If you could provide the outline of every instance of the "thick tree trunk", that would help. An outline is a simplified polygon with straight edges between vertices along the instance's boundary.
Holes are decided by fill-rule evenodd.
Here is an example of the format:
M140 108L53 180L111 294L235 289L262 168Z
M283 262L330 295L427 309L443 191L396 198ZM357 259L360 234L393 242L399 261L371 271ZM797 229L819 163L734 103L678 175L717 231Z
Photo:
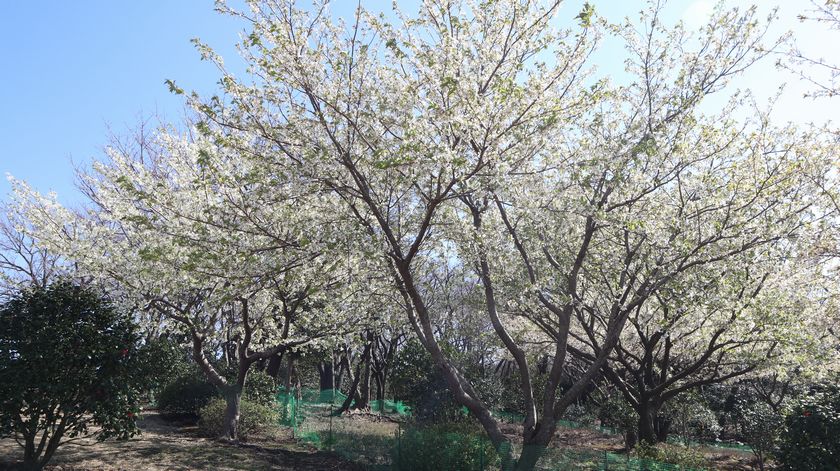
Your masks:
M369 355L367 359L363 358L364 364L363 370L357 391L356 402L353 409L361 410L365 410L369 409L370 395L370 381L371 377L370 360Z
M320 390L323 391L335 389L335 370L334 365L331 360L330 362L321 362L318 366L319 378L319 382Z
M541 457L551 441L556 430L556 423L552 421L547 423L538 422L534 428L534 433L523 442L523 447L519 457L512 469L516 471L531 471L535 469Z
M232 386L225 394L226 405L223 425L222 438L234 441L238 441L238 429L240 417L240 412L242 389L237 386Z
M541 445L533 443L524 445L519 458L514 468L515 471L531 471L535 469L547 445Z
M666 442L670 432L671 425L671 421L659 415L658 410L654 415L654 428L657 442L662 443Z
M639 416L637 435L639 442L646 442L650 444L662 443L666 441L670 432L670 421L660 416L661 405L654 400L649 399L647 400L640 400L640 404L636 411Z
M654 428L654 412L649 404L645 403L641 403L637 411L639 417L638 424L638 433L637 433L639 442L646 442L653 445L657 440Z
M371 344L369 342L365 347L356 368L355 374L351 371L351 367L349 361L349 357L345 357L345 362L347 374L350 375L351 386L348 392L347 398L339 409L334 414L340 414L349 410L354 399L357 401L356 408L358 408L358 402L361 398L358 392L360 382L363 376L361 368L363 364L368 364L370 357Z
M271 377L277 379L279 376L281 370L284 353L282 352L272 356L269 360L266 369L266 373Z
M35 435L29 435L25 437L23 462L20 469L27 471L39 471L42 467L35 450Z
M635 447L639 440L638 435L638 431L632 428L625 431L624 437L625 445L625 449L628 453Z

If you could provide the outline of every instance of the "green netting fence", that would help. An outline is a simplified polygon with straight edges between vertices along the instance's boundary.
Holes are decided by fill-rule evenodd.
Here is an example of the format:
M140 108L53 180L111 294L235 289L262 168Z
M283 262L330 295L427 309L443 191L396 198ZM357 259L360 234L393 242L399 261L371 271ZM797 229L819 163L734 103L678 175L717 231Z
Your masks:
M336 412L348 397L339 391L303 389L289 394L281 393L276 396L282 425L290 427L296 439L309 444L320 450L330 450L369 469L378 471L439 470L486 471L506 471L513 468L511 464L504 465L501 457L509 452L511 456L519 456L522 448L516 444L505 444L513 449L496 450L483 433L432 427L420 428L410 424L411 408L402 402L389 400L371 402L371 413L337 415ZM691 471L691 468L635 458L627 455L585 450L560 450L551 447L540 450L539 471L613 470L620 471ZM582 424L562 420L559 425L570 428L583 428ZM516 422L520 415L499 413L506 420ZM604 426L602 432L617 432Z

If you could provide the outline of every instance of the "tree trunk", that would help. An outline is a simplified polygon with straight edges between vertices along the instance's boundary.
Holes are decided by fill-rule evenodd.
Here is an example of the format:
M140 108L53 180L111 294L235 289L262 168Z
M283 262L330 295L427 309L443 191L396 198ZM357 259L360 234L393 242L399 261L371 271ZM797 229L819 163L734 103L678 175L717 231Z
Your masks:
M556 430L556 422L549 422L547 423L537 423L534 429L534 433L523 442L523 447L518 459L512 469L516 471L531 471L535 469L541 457L551 441ZM502 461L511 460L511 457L506 458L502 453ZM503 466L503 469L510 469L510 465L507 468Z
M292 379L295 367L294 360L295 355L289 354L288 356L287 365L285 373L284 392L287 394L291 394L292 383Z
M239 424L242 389L237 386L231 386L229 390L225 392L226 407L225 409L222 436L222 438L234 441L238 441L238 428Z
M519 459L518 459L514 468L515 471L531 471L535 469L547 445L541 445L534 443L524 445L521 453Z
M639 442L645 442L649 444L653 444L657 442L657 439L654 428L654 413L649 404L641 401L641 403L637 411L639 416L638 427L638 434L637 434Z
M638 430L631 428L626 430L624 436L625 445L625 449L628 453L635 447L638 442Z
M371 344L369 342L364 349L356 369L355 374L351 371L351 366L349 362L349 356L344 358L347 374L350 375L351 385L346 399L340 408L334 413L337 415L349 410L354 399L357 400L356 408L358 408L358 401L361 399L358 391L360 380L363 375L361 369L362 365L367 363L369 361L370 357Z
M37 458L35 451L35 437L34 433L32 434L27 434L25 437L25 441L23 463L22 465L25 470L35 469L39 469L37 465L38 465Z
M280 373L284 353L282 352L272 356L269 360L266 369L266 373L271 377L277 379Z
M335 369L332 361L328 362L322 362L318 365L319 379L319 385L321 391L325 391L335 389Z
M663 443L667 441L668 436L670 432L671 425L671 421L659 415L658 409L653 415L654 423L654 428L656 439L658 443Z
M384 401L385 397L385 380L383 377L384 375L377 374L374 377L376 389L376 397L375 395L377 401Z
M371 376L370 359L369 355L367 359L363 358L364 363L364 367L361 379L357 391L356 403L353 409L361 410L365 410L369 409L370 395L370 382Z

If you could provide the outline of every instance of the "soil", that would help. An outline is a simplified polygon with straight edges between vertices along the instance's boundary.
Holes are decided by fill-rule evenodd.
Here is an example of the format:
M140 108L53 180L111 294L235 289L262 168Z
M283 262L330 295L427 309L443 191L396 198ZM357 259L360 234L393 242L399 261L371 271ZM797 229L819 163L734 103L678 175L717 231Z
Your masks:
M258 436L246 444L236 444L201 437L195 424L189 421L165 419L153 411L145 411L138 422L141 434L127 441L114 441L98 442L90 438L80 439L62 445L48 468L54 471L124 471L132 470L167 471L209 470L230 471L234 470L327 471L340 470L361 471L363 466L347 461L334 453L319 451L294 439L289 428L281 428L270 436ZM622 437L604 434L592 429L575 429L559 427L553 446L569 450L623 452ZM365 448L359 437L393 436L398 425L373 414L349 414L333 422L334 433L348 432L361 449ZM702 451L714 469L736 471L752 469L753 455L748 452L703 446ZM20 448L13 440L0 440L0 470L8 469L21 454ZM515 440L521 430L517 424L503 424L503 431Z
M167 471L215 470L224 471L236 470L325 471L341 470L356 471L359 467L331 453L317 451L299 444L284 430L271 437L258 437L248 444L235 444L199 437L196 426L188 423L167 421L155 412L144 412L137 423L142 433L126 441L111 441L99 442L88 437L61 445L47 469L57 471L126 471L130 470ZM12 439L0 440L0 469L10 469L13 463L20 458L21 449Z

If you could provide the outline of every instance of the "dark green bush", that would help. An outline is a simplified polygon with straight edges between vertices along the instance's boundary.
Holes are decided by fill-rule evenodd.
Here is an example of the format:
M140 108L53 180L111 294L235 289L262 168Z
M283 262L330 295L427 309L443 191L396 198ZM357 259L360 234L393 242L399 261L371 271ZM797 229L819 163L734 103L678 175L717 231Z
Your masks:
M786 429L781 437L778 455L782 470L840 470L840 386L833 384L818 387L791 409L785 420Z
M158 409L163 413L170 414L197 416L201 408L207 404L210 400L219 395L217 389L211 384L196 374L189 374L180 377L165 387L159 394L157 400Z
M45 288L34 287L16 294L0 305L0 437L13 436L23 449L24 465L27 469L40 469L48 463L56 449L66 439L87 435L95 426L98 439L110 438L127 439L137 432L135 421L141 394L149 385L139 348L139 336L130 314L120 309L98 290L76 284L68 280L60 280Z
M243 399L240 404L240 418L237 430L237 435L239 439L245 440L257 433L263 433L276 426L279 420L277 411L271 407ZM225 399L217 398L212 400L199 410L199 428L204 435L211 437L217 437L222 434L226 404Z
M440 371L435 365L430 355L418 340L412 339L397 353L392 370L391 384L395 399L404 401L412 406L412 412L417 420L424 423L437 422L445 422L461 417L460 407L456 404Z
M257 370L253 370L248 373L244 387L243 398L253 402L267 406L275 406L277 394L277 384L276 380L263 371Z
M149 394L154 398L168 385L174 382L179 378L191 374L199 374L196 367L190 358L188 350L182 344L182 340L174 336L164 336L144 344L139 352L142 361L145 367L145 374L150 380Z
M498 457L491 443L477 426L471 422L461 421L462 422L438 423L423 427L412 427L405 430L397 444L392 450L393 469L403 471L414 470L419 471L458 470L466 471L486 469L498 462Z

